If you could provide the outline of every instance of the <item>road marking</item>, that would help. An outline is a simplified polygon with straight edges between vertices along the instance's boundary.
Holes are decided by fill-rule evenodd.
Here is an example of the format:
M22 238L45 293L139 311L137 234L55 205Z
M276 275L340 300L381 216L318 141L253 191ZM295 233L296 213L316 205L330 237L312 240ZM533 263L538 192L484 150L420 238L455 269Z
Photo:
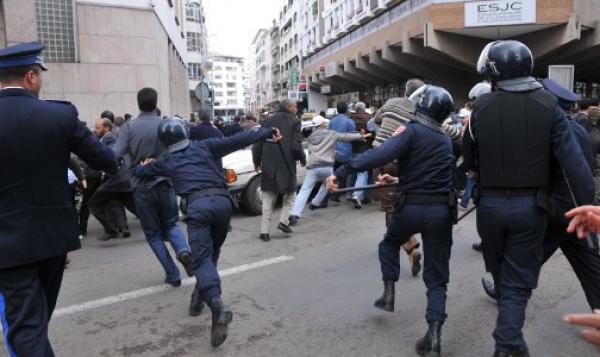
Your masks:
M173 289L170 285L166 284L150 287L99 299L55 310L53 317L57 317L69 315L94 309L154 294ZM218 273L223 277L261 268L271 265L288 261L294 259L292 256L281 256L243 265L223 270ZM195 278L182 279L182 286L195 285Z

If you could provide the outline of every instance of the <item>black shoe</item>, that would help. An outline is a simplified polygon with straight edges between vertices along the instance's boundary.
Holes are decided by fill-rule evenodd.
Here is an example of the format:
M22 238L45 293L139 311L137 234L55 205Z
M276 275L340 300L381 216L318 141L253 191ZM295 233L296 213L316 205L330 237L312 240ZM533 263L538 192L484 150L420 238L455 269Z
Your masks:
M440 321L433 321L429 323L429 327L427 332L425 336L417 342L415 347L416 353L422 356L440 356L441 350L441 328L444 322Z
M112 239L116 239L119 238L119 234L117 233L107 233L102 236L98 237L97 239L101 241L107 241Z
M365 198L362 202L362 204L369 204L373 201L369 198Z
M321 208L320 206L314 205L312 203L308 205L308 208L313 211Z
M299 220L300 220L300 217L295 215L290 215L288 219L289 221L289 226L295 226L297 225Z
M178 261L182 264L185 269L188 276L189 277L195 276L194 275L194 262L193 258L189 252L185 251L184 251L177 257Z
M385 311L394 312L395 288L395 282L391 281L384 281L384 290L383 294L380 298L376 300L374 306Z
M121 234L122 238L127 239L125 238L130 238L131 236L131 234L129 230L127 229L123 229L125 230L122 230Z
M494 353L493 357L530 357L530 355L527 346L524 346L519 349L511 352L507 352L497 351Z
M475 243L472 245L472 249L478 252L482 252L482 248L481 243Z
M191 300L189 310L189 315L193 317L199 316L202 312L204 308L205 305L200 296L199 290L198 289L194 289L194 291L191 297Z
M353 198L352 201L354 203L354 207L357 209L362 209L362 204L360 200L355 198Z
M174 280L170 280L167 278L166 280L165 278L165 283L169 284L174 287L180 287L181 285L181 281L180 279Z
M287 225L280 222L277 227L277 229L278 229L285 233L289 234L293 233L292 229Z
M482 278L482 285L484 290L489 297L497 301L499 298L499 293L496 288L495 283L492 279L492 281L485 279L487 278Z
M212 314L211 342L212 347L217 347L224 343L227 338L228 332L228 326L231 322L233 317L232 311L226 306L222 303L220 298L215 298L210 301L209 306L211 310Z
M270 237L268 233L261 233L259 237L262 241L267 242L271 241L270 240Z

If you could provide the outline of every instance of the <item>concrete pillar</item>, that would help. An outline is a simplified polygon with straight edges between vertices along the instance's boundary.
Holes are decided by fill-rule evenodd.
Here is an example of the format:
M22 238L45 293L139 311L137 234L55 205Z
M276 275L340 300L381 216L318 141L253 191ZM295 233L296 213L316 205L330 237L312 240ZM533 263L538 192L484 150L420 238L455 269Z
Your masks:
M380 54L374 47L369 54L369 63L379 68L385 72L392 76L409 79L415 77L416 75L408 70L402 69L394 65L389 62L383 60L381 52Z
M359 83L362 82L366 85L373 85L377 83L377 80L373 78L369 75L363 72L358 70L349 58L345 58L343 66L343 70L345 75L350 76L355 78Z
M438 51L445 56L448 56L461 63L468 68L475 68L479 56L482 50L489 41L477 38L442 32L434 30L434 26L430 21L425 24L425 32L423 44L425 48L431 48Z
M34 0L3 0L2 2L5 25L5 40L7 44L11 44L36 40L38 36L36 24L36 14Z
M366 72L382 81L389 83L396 83L400 82L400 77L396 74L392 74L381 69L373 65L359 52L356 57L356 69Z

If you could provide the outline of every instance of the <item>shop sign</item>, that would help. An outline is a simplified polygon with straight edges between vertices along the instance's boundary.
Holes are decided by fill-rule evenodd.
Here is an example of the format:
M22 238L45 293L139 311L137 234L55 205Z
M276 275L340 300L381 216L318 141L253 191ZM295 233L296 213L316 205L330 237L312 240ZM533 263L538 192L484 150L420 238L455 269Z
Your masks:
M321 94L327 94L331 93L331 86L327 85L328 86L321 86Z
M465 27L494 26L536 23L536 0L498 0L496 1L485 1L465 2Z

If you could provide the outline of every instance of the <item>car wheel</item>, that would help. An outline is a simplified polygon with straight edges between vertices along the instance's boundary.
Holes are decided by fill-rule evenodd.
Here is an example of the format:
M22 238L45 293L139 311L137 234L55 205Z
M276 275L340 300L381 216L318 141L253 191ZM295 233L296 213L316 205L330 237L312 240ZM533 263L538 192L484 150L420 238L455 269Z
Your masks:
M252 179L246 188L243 195L242 200L242 206L246 212L252 215L258 215L262 214L262 207L261 180L260 176L256 176L256 177Z

